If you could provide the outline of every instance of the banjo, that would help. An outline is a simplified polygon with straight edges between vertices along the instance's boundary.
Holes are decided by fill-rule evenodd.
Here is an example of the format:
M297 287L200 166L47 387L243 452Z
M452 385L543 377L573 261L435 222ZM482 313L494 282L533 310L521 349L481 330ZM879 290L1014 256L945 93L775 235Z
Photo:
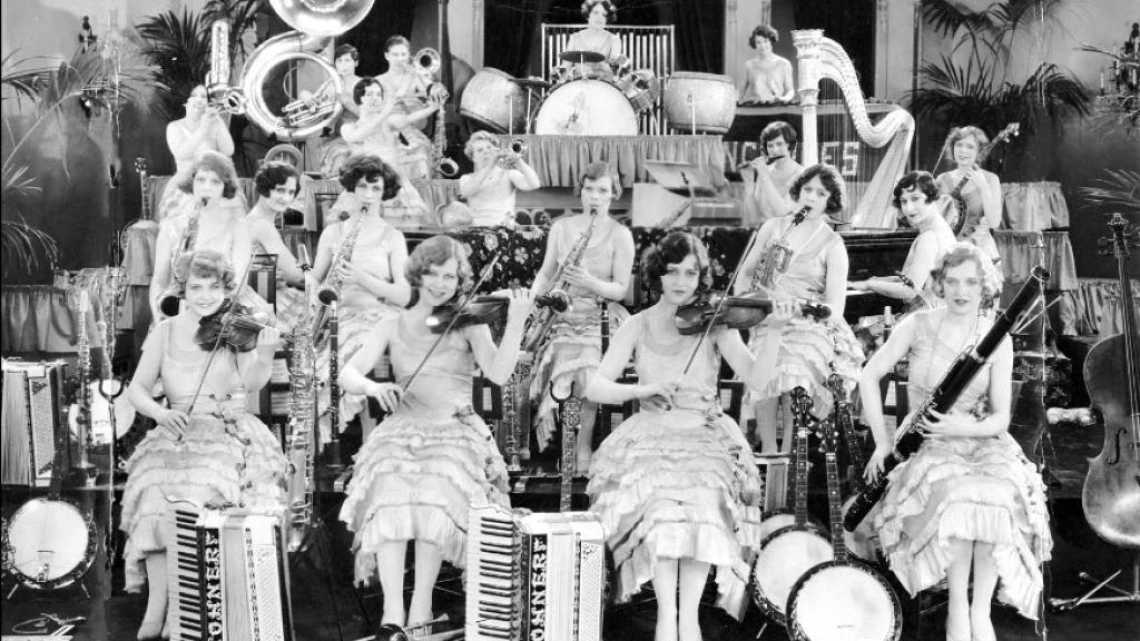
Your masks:
M823 528L809 520L807 510L808 488L808 442L811 401L806 391L798 386L792 393L793 420L796 431L796 461L795 516L793 524L783 527L763 538L761 549L754 562L751 582L754 589L754 600L768 618L781 625L785 625L786 604L793 585L798 578L817 564L832 560L833 556L832 546Z
M837 375L831 375L827 381L835 399L835 407L833 417L836 430L844 435L849 459L849 488L855 490L842 503L841 513L845 516L865 485L862 474L865 467L862 448L856 433L853 420L851 403L846 400L841 378ZM882 564L883 560L878 534L871 519L864 519L860 526L853 531L843 531L846 551L865 561Z
M836 451L836 422L828 419L822 426L825 453L832 543L834 559L823 562L809 569L794 583L787 601L787 631L792 641L837 641L851 639L870 641L898 641L902 631L902 615L899 597L884 577L868 563L849 557L844 543Z

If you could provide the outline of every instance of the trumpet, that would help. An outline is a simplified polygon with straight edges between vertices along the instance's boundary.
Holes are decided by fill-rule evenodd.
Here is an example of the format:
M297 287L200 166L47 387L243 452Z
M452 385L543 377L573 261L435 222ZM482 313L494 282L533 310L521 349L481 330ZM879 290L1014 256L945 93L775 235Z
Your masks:
M516 138L512 140L509 146L509 150L500 151L498 158L498 162L501 167L505 169L512 169L521 158L528 151L528 145L524 140Z

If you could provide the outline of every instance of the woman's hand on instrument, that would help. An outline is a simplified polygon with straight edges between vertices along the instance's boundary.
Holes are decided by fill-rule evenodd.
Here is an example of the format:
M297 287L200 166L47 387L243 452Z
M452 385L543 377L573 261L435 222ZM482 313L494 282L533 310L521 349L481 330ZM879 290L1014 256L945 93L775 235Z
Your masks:
M659 399L671 404L674 396L681 386L682 381L679 377L667 381L637 386L637 390L636 397L643 400Z
M278 328L272 326L268 326L261 329L258 335L257 342L257 348L261 357L271 359L273 358L281 341L281 336Z
M565 274L567 280L570 284L596 294L599 288L603 283L591 274L582 265L572 265L567 267Z
M955 436L959 437L972 436L977 423L975 419L969 415L957 413L948 413L944 414L931 409L928 412L930 418L924 421L924 429L927 433L948 436Z
M529 315L533 306L534 300L533 293L527 288L515 288L502 292L502 295L509 297L510 301L508 308L508 323L521 323L525 322Z
M172 409L164 409L162 413L155 418L157 425L167 430L167 432L177 440L181 441L189 425L189 415L180 410Z
M392 413L399 407L404 391L400 386L389 382L373 382L367 387L366 394L369 396L376 399L380 405L382 410L388 413Z
M849 290L856 291L870 291L869 281L865 280L859 281L850 281L847 286Z
M769 327L774 328L781 328L800 313L800 305L794 298L788 297L781 297L773 300L773 307L770 316Z
M892 450L891 445L877 445L866 465L864 472L864 478L866 482L871 483L877 480L883 473L886 458L891 454Z

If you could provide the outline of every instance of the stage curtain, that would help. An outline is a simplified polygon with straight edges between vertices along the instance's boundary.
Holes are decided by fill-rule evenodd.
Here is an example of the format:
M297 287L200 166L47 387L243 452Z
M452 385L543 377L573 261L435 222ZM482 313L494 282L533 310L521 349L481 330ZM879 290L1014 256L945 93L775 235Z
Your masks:
M1046 285L1046 291L1068 291L1077 289L1078 281L1072 248L1067 231L1044 232L1036 231L994 230L992 233L1001 256L1005 280L1009 283L1022 283L1027 280L1033 267L1037 266L1040 260L1050 274L1050 279ZM1037 247L1044 244L1044 254L1043 259Z
M1102 338L1123 332L1123 298L1119 280L1109 279L1081 278L1077 289L1072 293L1074 306L1077 317L1077 332L1081 335L1098 335ZM1140 281L1131 281L1133 298L1136 316L1140 317Z
M486 0L484 14L484 41L488 44L484 49L484 66L498 69L516 77L532 75L544 77L544 70L538 69L541 33L541 23L553 21L547 15L553 0ZM571 23L582 19L578 15Z
M673 24L676 28L676 70L682 70L712 73L720 73L724 66L724 47L725 3L721 0L667 0L665 13L671 14L671 20L663 20L660 24Z
M1070 216L1066 201L1062 192L1060 182L1034 182L1032 183L1002 183L1004 207L1004 225L1009 229L1021 231L1039 231L1061 227L1068 227L1070 223Z

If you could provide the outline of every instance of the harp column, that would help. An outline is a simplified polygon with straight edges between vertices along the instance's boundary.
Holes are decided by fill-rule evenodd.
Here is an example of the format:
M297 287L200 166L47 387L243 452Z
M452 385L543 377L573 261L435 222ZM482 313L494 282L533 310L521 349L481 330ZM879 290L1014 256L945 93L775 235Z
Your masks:
M797 53L798 80L797 84L802 116L802 163L805 167L818 163L819 153L817 126L817 109L819 88L821 59L820 46L824 30L813 30L796 30L792 32L793 40Z

